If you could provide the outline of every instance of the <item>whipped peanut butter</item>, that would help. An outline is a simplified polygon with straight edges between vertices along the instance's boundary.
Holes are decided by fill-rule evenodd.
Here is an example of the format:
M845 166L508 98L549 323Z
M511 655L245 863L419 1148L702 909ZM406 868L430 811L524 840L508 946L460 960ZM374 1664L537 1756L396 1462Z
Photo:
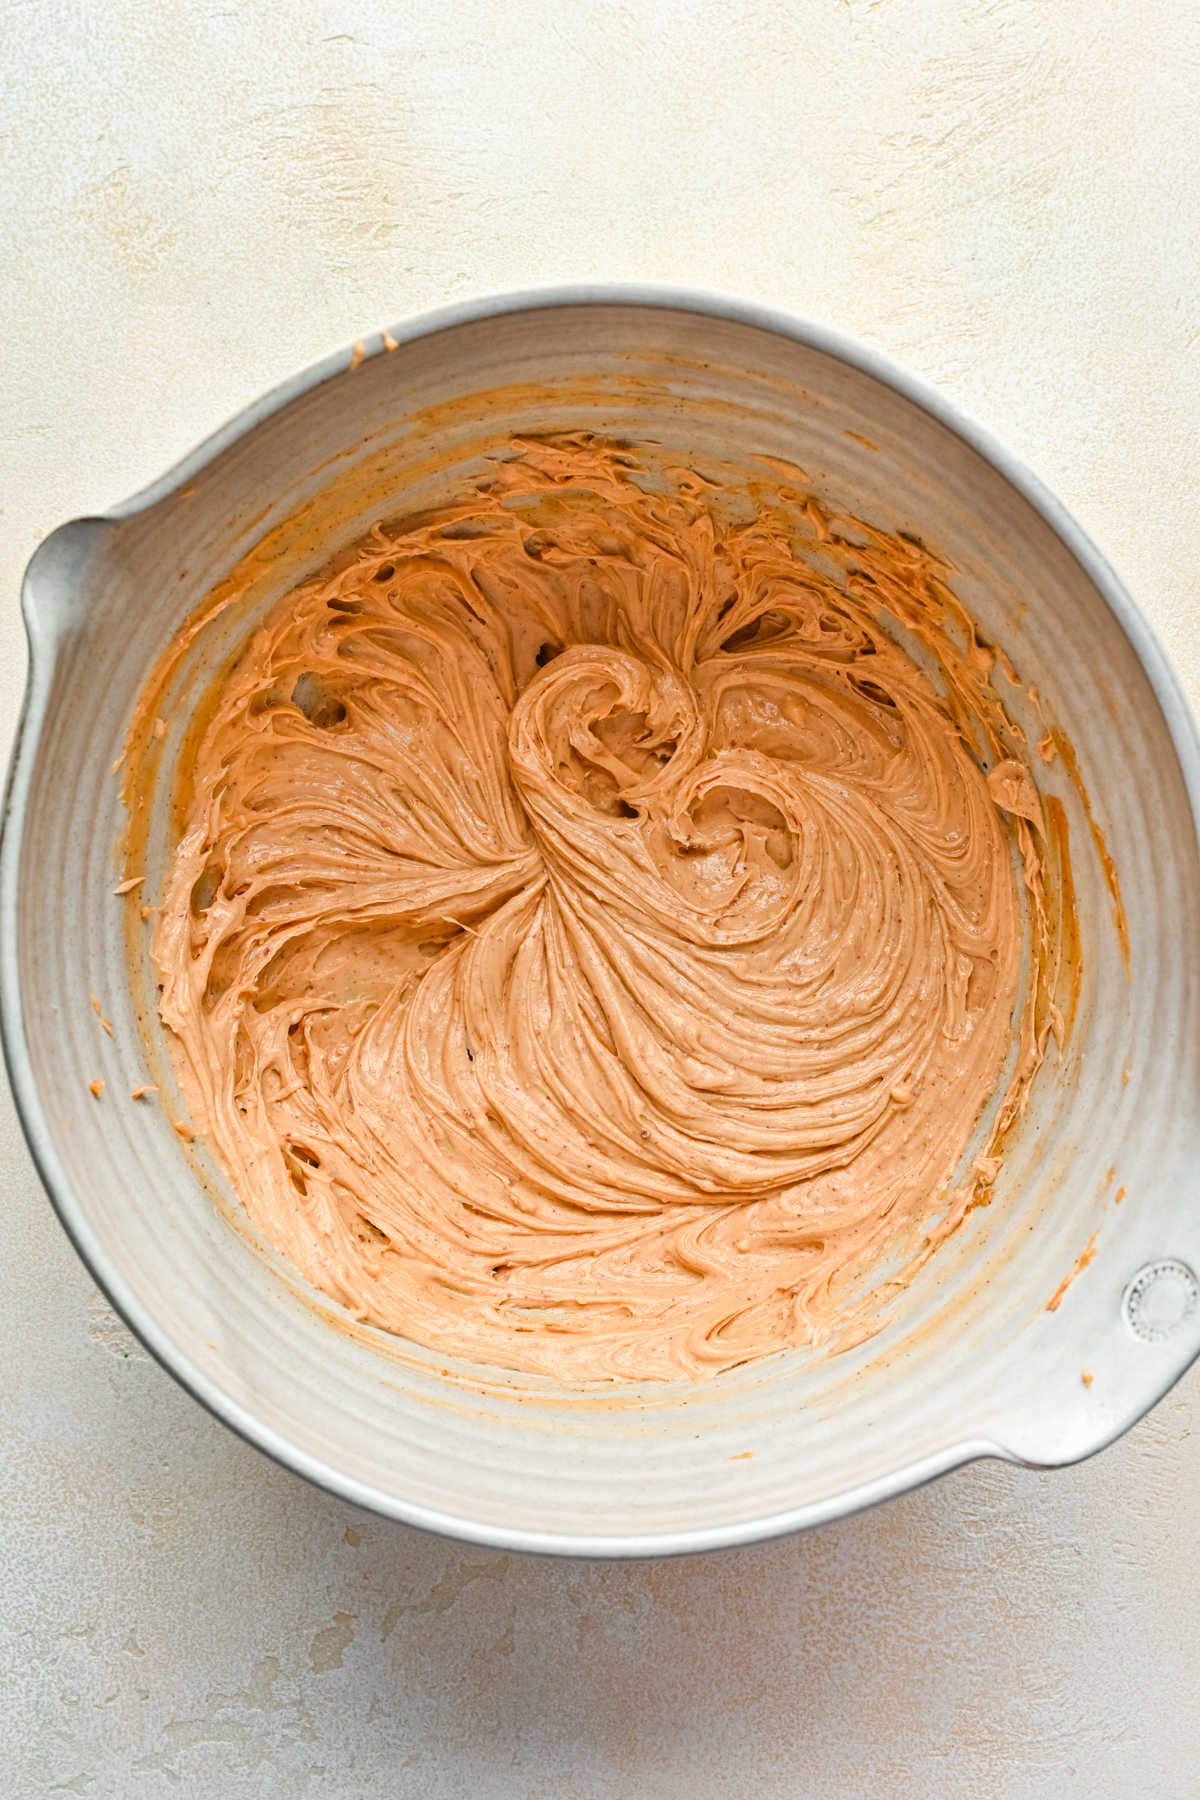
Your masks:
M631 453L581 438L517 445L463 501L407 530L373 532L334 572L287 595L224 681L190 775L190 802L152 933L161 1011L189 1112L259 1229L308 1280L361 1318L444 1353L574 1380L700 1376L791 1345L852 1343L876 1328L886 1299L989 1189L1057 1016L1043 975L1049 947L1041 807L1022 744L991 683L993 661L927 550L806 501L803 532L778 504L732 523L709 508L705 481L679 471L669 494L646 492Z

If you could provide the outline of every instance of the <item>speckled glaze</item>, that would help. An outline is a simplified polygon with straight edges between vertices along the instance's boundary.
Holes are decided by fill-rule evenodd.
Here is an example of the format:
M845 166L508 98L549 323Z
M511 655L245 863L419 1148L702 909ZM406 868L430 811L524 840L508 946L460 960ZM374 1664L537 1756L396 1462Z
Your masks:
M247 412L158 485L108 515L64 525L33 557L24 588L32 674L7 797L0 894L4 1044L25 1130L47 1188L82 1257L142 1340L203 1403L260 1447L318 1483L387 1514L485 1543L577 1554L659 1554L750 1540L840 1515L988 1452L1037 1464L1066 1463L1103 1446L1149 1408L1200 1350L1200 1317L1173 1276L1148 1335L1133 1332L1124 1298L1137 1277L1140 1309L1157 1267L1200 1270L1200 849L1200 754L1184 703L1138 611L1075 524L1014 462L907 377L838 336L733 301L625 288L522 295L434 314L329 359ZM152 900L164 860L171 775L185 749L188 706L258 611L372 522L436 502L488 446L515 431L578 427L661 441L691 461L774 455L800 464L835 505L925 539L956 566L956 588L1076 751L1093 818L1117 869L1133 946L1127 975L1097 838L1060 757L1043 776L1068 811L1084 953L1079 1012L1065 1058L1044 1072L989 1209L979 1209L912 1286L884 1335L832 1362L776 1357L702 1385L570 1395L536 1379L454 1367L323 1318L249 1237L217 1175L177 1140L162 1106L129 1099L138 1080L166 1080L137 957L130 982L131 902L113 896L124 817L112 773L143 678L187 615L266 536L271 545L245 603L196 640L162 711L171 724L147 798L146 893ZM1094 1258L1047 1309L1094 1235ZM111 1040L95 1021L93 993L115 1025Z

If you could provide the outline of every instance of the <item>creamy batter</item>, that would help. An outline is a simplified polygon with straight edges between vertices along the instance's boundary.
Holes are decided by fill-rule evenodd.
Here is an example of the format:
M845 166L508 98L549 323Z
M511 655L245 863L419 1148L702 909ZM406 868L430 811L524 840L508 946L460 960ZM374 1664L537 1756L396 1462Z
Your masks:
M723 522L701 477L677 471L670 494L646 493L632 454L585 439L518 445L463 502L398 533L377 530L333 573L286 596L224 682L190 777L190 805L153 930L161 1009L190 1113L260 1230L313 1284L367 1320L443 1353L574 1379L700 1376L787 1346L860 1340L879 1320L882 1301L988 1190L1051 1028L1060 1024L1035 975L1046 940L1039 795L990 679L993 659L921 546L807 505ZM959 1169L980 1119L989 1124L966 1176Z

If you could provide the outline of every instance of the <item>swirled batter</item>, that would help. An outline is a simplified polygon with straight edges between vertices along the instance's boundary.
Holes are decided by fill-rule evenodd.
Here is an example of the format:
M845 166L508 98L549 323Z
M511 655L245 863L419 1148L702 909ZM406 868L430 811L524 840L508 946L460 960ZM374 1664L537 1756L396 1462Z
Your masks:
M361 1317L445 1353L574 1379L697 1376L791 1345L859 1339L880 1315L880 1257L920 1262L986 1188L1056 1016L1020 978L1024 942L1044 936L1039 797L989 677L992 660L923 548L806 504L803 529L777 505L734 523L713 513L703 479L678 471L669 494L646 492L633 456L584 438L519 445L464 502L397 534L378 530L331 574L286 596L225 681L195 763L188 814L152 940L164 1019L191 1112L259 1228L310 1281ZM966 1178L955 1177L980 1118L993 1123Z

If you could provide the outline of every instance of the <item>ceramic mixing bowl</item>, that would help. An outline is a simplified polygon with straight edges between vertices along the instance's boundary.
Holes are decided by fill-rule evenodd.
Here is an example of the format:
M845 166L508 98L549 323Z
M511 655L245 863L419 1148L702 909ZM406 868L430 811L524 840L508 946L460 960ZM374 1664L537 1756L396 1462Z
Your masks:
M582 1554L655 1554L742 1542L838 1516L984 1454L1042 1466L1082 1458L1124 1431L1167 1389L1200 1349L1200 760L1195 731L1177 686L1140 613L1078 527L1018 464L923 387L844 337L727 299L630 288L535 293L460 306L400 326L325 361L253 406L149 490L106 514L65 524L33 556L24 584L30 684L7 794L0 902L4 1042L18 1108L43 1181L82 1258L142 1341L199 1400L254 1444L322 1486L384 1514L489 1544ZM342 1319L256 1242L218 1170L174 1134L164 1108L129 1098L139 1079L170 1086L135 900L113 896L125 818L114 773L142 682L190 614L236 568L245 592L188 646L163 702L167 736L144 749L134 835L152 901L169 847L172 786L205 686L270 602L370 526L436 503L511 434L562 427L658 443L690 464L774 456L799 465L837 508L922 538L954 566L954 586L1070 748L1037 774L1067 810L1079 914L1080 1003L1065 1053L1046 1062L988 1207L976 1209L906 1291L880 1336L837 1358L782 1353L702 1383L569 1393L544 1380L463 1366ZM91 995L114 1023L111 1039L98 1028Z

